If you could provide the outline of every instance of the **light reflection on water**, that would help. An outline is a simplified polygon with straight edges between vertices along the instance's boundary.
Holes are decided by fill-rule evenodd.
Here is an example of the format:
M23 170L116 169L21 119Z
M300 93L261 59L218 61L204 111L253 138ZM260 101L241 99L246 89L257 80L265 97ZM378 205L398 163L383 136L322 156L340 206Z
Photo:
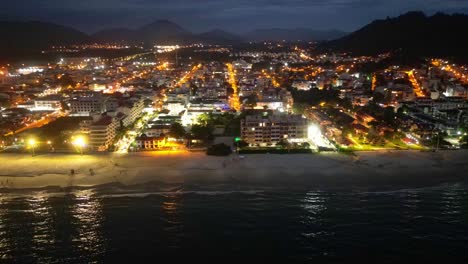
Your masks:
M74 193L74 202L71 208L72 223L75 230L72 240L76 248L80 253L92 258L101 255L104 251L105 245L102 233L102 225L104 217L102 211L101 199L97 198L92 190L84 190Z
M326 198L323 193L319 192L312 191L306 193L304 198L302 201L302 207L305 211L305 213L301 219L301 224L308 226L306 232L302 232L301 234L306 240L309 245L314 243L315 239L327 236L327 232L322 228L323 222L323 215L327 208Z
M402 199L403 207L402 212L403 210L403 216L407 218L408 220L420 218L420 215L415 214L420 206L421 201L422 201L419 193L414 191L403 192L401 199Z
M168 240L167 243L170 248L179 248L182 242L183 238L183 230L184 226L180 208L183 197L176 193L168 193L163 195L162 196L162 202L161 207L163 215L163 219L165 220L164 227L164 231L169 234L174 234L167 237Z
M437 189L418 189L387 192L331 191L292 191L286 190L238 193L234 192L166 192L149 195L136 194L124 195L104 195L94 190L81 190L54 196L42 191L19 197L6 195L0 197L0 261L16 260L20 262L71 262L88 263L105 261L111 263L126 255L145 256L171 254L194 254L193 249L226 254L244 254L269 253L281 256L293 256L294 260L308 259L315 256L330 257L372 251L385 255L402 256L435 248L442 253L465 252L468 248L466 244L459 242L468 237L468 201L466 188L460 186Z
M321 214L327 209L326 205L325 198L322 193L318 192L311 191L306 193L304 198L303 198L301 206L306 212L302 218L301 223L307 225L320 225L321 218L323 218ZM316 236L313 232L311 233L304 233L303 236Z
M46 193L41 192L34 194L31 198L25 199L31 209L33 216L31 223L33 224L33 232L32 243L34 252L40 252L47 248L51 246L55 243L55 239L54 235L55 231L55 225L53 219L52 212L51 214L52 209L49 201L49 197Z
M6 205L7 199L4 197L0 196L0 260L10 259L12 256L10 255L11 243L11 242L7 233L8 226L7 228L8 224L6 220L6 216L8 209Z
M308 192L303 200L303 206L305 210L313 216L318 215L323 211L327 209L326 208L325 198L323 194L319 192Z
M461 213L460 211L462 207L462 197L465 195L459 191L458 191L454 188L448 188L442 192L442 196L441 198L443 205L443 214L446 215L456 215Z

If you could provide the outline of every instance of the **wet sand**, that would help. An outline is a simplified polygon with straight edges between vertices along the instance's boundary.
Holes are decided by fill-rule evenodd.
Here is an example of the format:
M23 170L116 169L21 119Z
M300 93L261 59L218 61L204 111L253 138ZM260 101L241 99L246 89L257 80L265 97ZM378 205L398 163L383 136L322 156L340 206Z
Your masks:
M468 150L428 152L408 151L359 152L354 155L347 155L335 153L280 155L267 154L255 155L244 155L243 159L235 156L223 157L208 156L203 153L175 152L152 152L144 153L77 155L55 154L40 155L33 157L21 154L0 154L0 192L22 189L51 188L79 186L84 187L112 184L123 186L168 185L201 186L225 184L243 186L257 186L303 188L326 186L338 187L398 185L405 186L425 186L449 182L457 182L465 180L468 169ZM75 174L70 173L73 168Z

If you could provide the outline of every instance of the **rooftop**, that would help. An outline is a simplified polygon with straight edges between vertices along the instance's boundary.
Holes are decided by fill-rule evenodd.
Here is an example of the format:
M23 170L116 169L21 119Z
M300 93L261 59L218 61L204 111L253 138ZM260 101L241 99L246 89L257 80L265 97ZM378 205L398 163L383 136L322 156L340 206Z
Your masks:
M103 115L100 119L92 124L94 126L105 126L111 124L113 120L111 116Z

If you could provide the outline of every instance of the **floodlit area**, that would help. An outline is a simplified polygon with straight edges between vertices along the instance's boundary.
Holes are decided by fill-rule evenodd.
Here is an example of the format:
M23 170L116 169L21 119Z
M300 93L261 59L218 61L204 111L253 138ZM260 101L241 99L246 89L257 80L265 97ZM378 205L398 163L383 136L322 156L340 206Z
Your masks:
M317 147L315 148L323 147L325 148L336 149L335 147L322 133L319 126L316 124L310 124L308 128L308 138L311 143Z
M145 127L149 120L151 120L151 116L147 114L146 114L140 120L135 123L135 127L131 130L127 131L122 138L120 138L118 142L115 144L116 148L116 152L121 154L129 152L128 151L128 149Z

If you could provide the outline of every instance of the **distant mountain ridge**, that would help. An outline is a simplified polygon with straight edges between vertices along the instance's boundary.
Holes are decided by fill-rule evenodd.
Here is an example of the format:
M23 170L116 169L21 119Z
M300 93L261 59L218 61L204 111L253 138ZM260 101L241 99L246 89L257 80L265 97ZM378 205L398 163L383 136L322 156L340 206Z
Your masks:
M331 40L339 38L344 36L348 33L342 31L336 30L316 30L305 28L288 29L280 28L273 28L269 29L257 29L249 32L243 35L244 38L250 41L280 41L284 40L289 41L318 41Z
M293 29L286 29L276 28L255 30L239 35L217 29L199 34L195 34L168 20L159 20L135 29L123 28L116 28L103 30L90 35L69 27L39 21L22 22L0 21L0 35L2 39L0 43L0 59L18 55L26 56L50 48L51 46L90 43L111 43L122 42L130 44L181 44L198 43L230 45L234 45L250 41L279 41L283 40L292 41L298 40L309 41L326 41L318 46L321 51L345 51L360 55L372 55L392 51L400 51L420 56L456 56L468 58L466 50L468 46L468 39L464 37L468 32L468 15L457 14L449 15L438 13L432 16L427 16L421 12L410 12L397 17L374 21L353 33L347 34L341 31L331 30L320 31L303 28Z
M299 40L306 41L313 41L332 40L343 36L347 33L337 30L323 31L307 29L280 29L276 28L270 29L262 29L254 30L244 34L235 34L220 29L216 29L206 32L198 34L193 34L174 23L165 20L161 20L133 30L124 28L108 29L93 34L92 37L98 41L111 42L123 41L129 43L152 43L156 42L161 43L180 43L201 42L209 44L237 44L251 41L255 42L264 41L295 41Z
M146 44L149 46L156 43L163 44L186 44L193 43L222 44L236 44L242 42L241 38L236 35L220 30L215 30L199 34L194 34L173 22L166 20L156 20L155 22L148 24L136 29L120 28L105 29L94 34L89 35L73 28L46 22L32 21L27 22L11 21L0 21L0 34L3 38L0 42L0 60L11 58L26 58L30 55L34 55L53 46L64 46L74 44L111 43Z
M468 40L465 36L468 32L468 15L458 14L449 15L441 13L438 13L432 16L427 16L421 12L409 12L397 17L374 21L360 29L348 35L336 40L325 43L321 48L325 50L342 51L351 52L358 55L373 55L381 53L396 51L419 56L463 56L468 59L468 52L465 51L468 44Z
M289 41L296 40L319 40L332 39L345 33L337 31L315 31L307 29L271 29L255 30L243 35L234 34L220 29L216 29L198 34L194 34L177 24L167 20L158 20L135 29L125 28L113 28L102 30L93 34L89 35L73 28L50 23L34 21L28 22L20 22L0 21L0 34L5 41L0 42L0 58L17 55L22 55L26 56L32 53L36 53L54 46L91 43L110 43L143 44L150 46L154 44L180 44L201 43L210 44L233 45L239 44L250 41L277 40L285 40Z
M55 24L36 21L24 22L20 22L0 21L0 34L2 41L0 41L0 56L6 54L13 55L19 53L36 52L50 47L56 45L62 45L79 44L91 42L91 38L87 34L71 28Z
M154 44L152 43L169 44L184 43L191 42L193 38L193 34L176 24L167 20L157 20L154 22L135 29L121 28L116 28L103 30L91 35L92 39L98 42L124 42L132 44L141 43Z

